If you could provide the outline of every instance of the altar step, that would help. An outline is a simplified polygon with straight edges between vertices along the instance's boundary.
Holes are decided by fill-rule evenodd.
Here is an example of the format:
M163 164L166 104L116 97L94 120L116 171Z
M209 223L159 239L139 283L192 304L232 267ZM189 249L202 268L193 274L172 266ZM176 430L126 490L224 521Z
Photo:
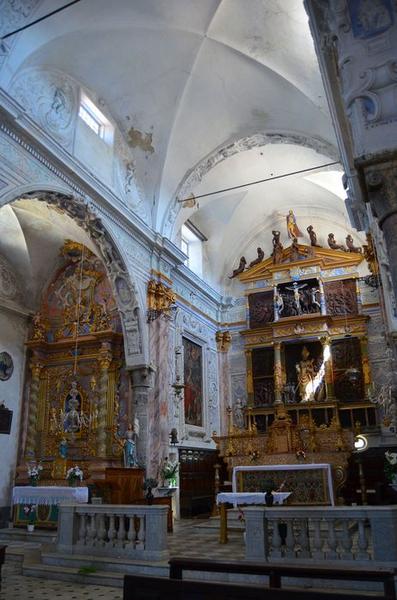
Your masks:
M41 544L51 544L56 542L56 531L52 530L48 531L41 529L29 533L26 528L19 528L13 527L11 528L0 528L0 542L23 542Z

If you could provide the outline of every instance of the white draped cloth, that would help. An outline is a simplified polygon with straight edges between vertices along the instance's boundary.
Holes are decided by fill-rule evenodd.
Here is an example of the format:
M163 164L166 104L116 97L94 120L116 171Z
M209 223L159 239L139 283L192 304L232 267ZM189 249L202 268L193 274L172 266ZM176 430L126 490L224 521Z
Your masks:
M17 486L13 488L12 499L13 504L57 505L65 501L80 503L88 503L88 487L38 486Z
M228 503L232 504L235 506L240 505L265 504L265 493L247 492L232 492L230 493L224 492L217 494L217 504ZM292 492L272 492L274 504L282 504L290 494Z

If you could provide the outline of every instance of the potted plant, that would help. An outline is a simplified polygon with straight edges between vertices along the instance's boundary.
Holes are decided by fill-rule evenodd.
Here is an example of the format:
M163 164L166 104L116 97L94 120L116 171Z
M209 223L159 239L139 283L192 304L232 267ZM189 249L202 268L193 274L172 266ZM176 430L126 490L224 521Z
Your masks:
M83 472L81 468L76 465L76 466L72 467L67 471L66 475L66 479L68 482L69 486L77 486L77 484L83 480Z
M34 463L30 465L28 465L27 472L29 478L29 482L31 486L37 486L37 484L40 478L40 474L43 469L42 465L40 463L38 464Z
M29 505L24 506L24 514L27 516L28 520L27 529L29 533L32 533L34 530L37 515L36 512L36 505L31 504Z

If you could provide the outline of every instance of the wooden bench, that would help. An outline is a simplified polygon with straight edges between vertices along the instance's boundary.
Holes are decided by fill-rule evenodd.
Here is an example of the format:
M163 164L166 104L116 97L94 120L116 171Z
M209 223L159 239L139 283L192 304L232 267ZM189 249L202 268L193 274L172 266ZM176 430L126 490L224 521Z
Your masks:
M353 600L367 600L374 597L364 593L352 594L348 592L309 591L305 589L283 589L265 588L261 586L246 585L227 583L221 583L175 579L168 579L160 577L151 577L127 575L124 578L124 587L123 600Z
M1 577L2 565L4 564L5 560L5 555L7 546L0 546L0 592L1 590Z
M383 598L387 600L396 600L395 585L394 578L397 572L393 569L370 570L365 568L354 568L350 569L322 567L317 567L306 565L287 565L283 566L266 564L245 562L235 563L214 560L210 561L199 559L174 558L169 561L170 567L170 578L182 580L183 570L209 572L215 572L256 575L265 575L269 577L269 589L281 589L282 577L288 577L345 581L362 581L383 583L383 594L371 595L372 597ZM369 597L366 593L361 597Z

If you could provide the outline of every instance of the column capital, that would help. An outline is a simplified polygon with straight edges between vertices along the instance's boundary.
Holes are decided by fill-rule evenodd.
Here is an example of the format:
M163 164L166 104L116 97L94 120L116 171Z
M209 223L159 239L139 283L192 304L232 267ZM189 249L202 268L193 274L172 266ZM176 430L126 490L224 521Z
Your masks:
M148 388L152 388L154 383L154 375L156 371L156 367L151 363L149 364L141 365L136 367L129 370L130 372L132 384L133 388L141 387Z
M364 167L365 178L367 186L368 200L381 228L387 218L394 214L397 214L397 158L385 162Z

